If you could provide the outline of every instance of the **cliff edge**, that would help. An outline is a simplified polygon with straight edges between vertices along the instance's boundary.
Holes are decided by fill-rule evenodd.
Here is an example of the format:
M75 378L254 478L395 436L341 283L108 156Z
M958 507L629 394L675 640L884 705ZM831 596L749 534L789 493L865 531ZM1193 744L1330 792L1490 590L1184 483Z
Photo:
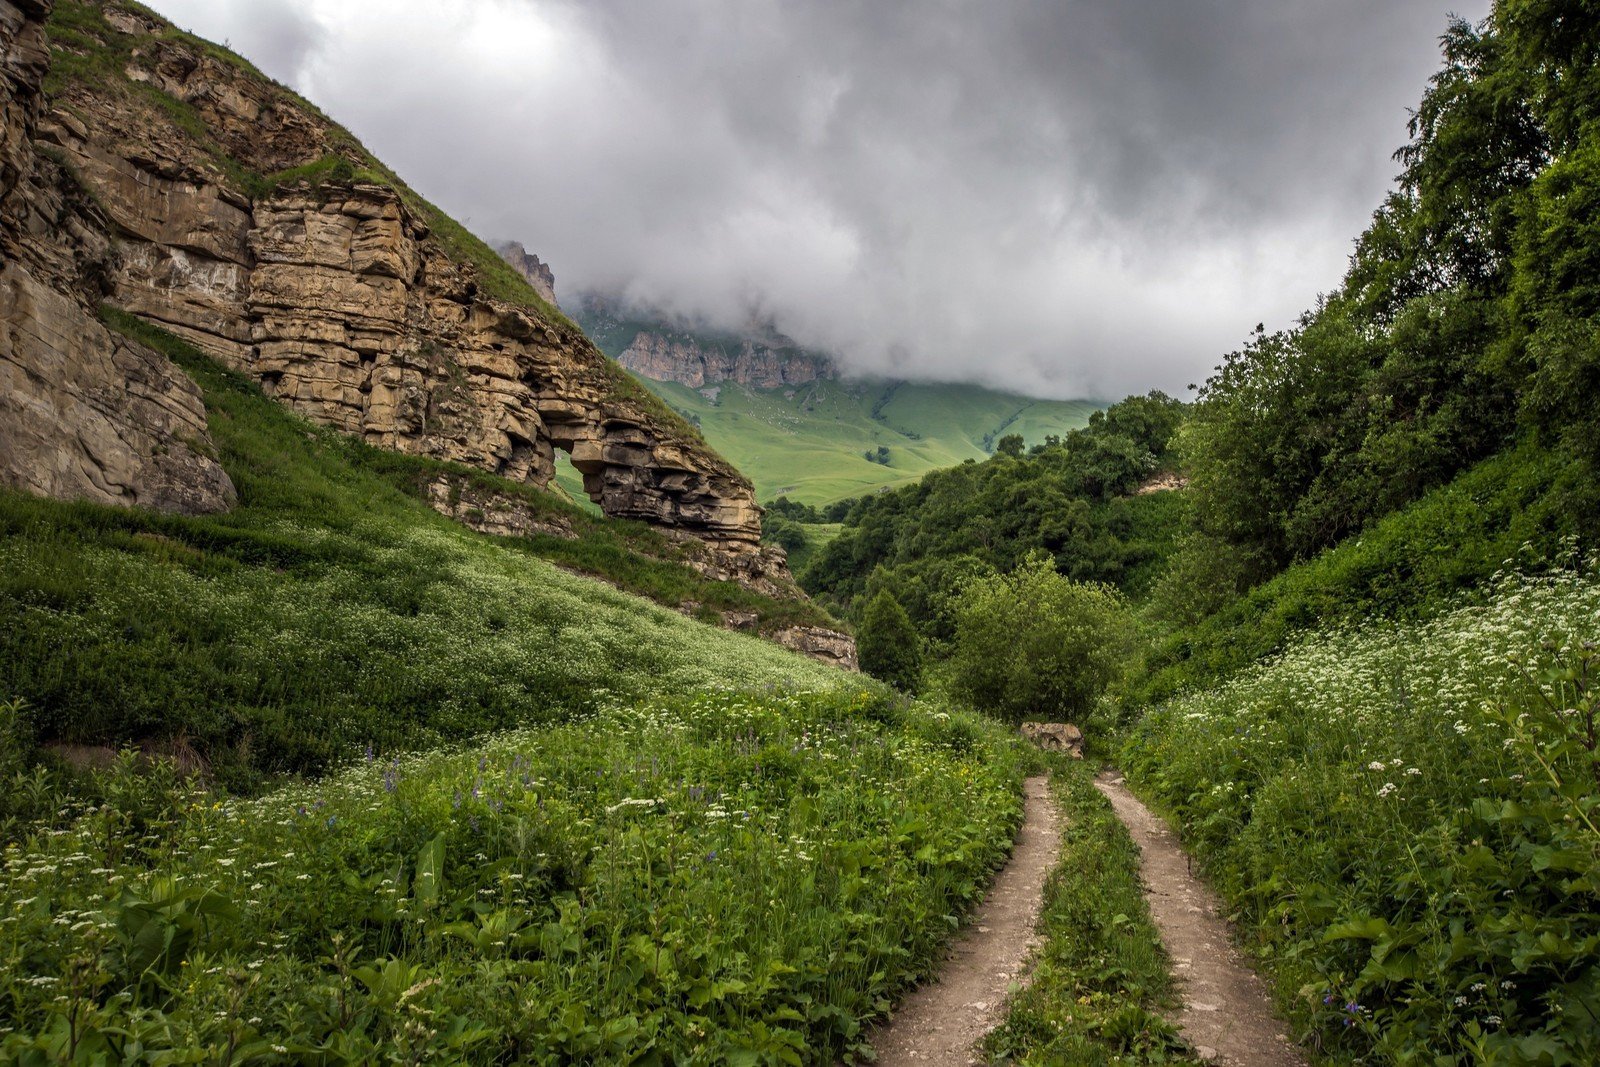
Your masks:
M388 449L467 464L541 487L553 476L555 450L569 452L589 494L608 515L642 520L705 543L721 556L757 556L761 513L748 480L708 447L693 429L629 378L490 249L420 197L321 112L227 51L179 31L134 2L60 0L49 23L49 53L38 28L50 5L40 0L2 0L7 38L6 223L51 236L57 258L99 286L76 301L83 311L98 298L157 324L260 383L265 391L305 416ZM54 466L82 465L85 444L76 407L23 400L5 410L6 434L26 422L41 439L54 433ZM159 493L90 493L37 475L39 447L5 450L1 478L39 491L162 506ZM169 400L165 439L203 441L203 409L176 369L161 368L167 378L139 390ZM36 220L63 210L38 188L12 196L29 160L52 169L85 222ZM139 382L154 369L110 367L107 381ZM106 342L127 362L125 341ZM82 351L77 340L51 349ZM224 493L200 504L225 506Z

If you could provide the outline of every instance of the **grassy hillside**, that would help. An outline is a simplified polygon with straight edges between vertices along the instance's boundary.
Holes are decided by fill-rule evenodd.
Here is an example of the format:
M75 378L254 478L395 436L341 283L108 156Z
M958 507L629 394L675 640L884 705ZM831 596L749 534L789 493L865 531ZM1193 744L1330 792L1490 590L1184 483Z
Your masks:
M674 611L553 566L584 570L667 601L819 617L813 609L765 601L730 583L709 583L683 565L645 554L664 550L665 540L644 525L596 519L551 494L464 470L457 471L565 518L582 537L498 539L472 533L433 513L415 494L443 465L374 450L298 418L179 341L114 313L109 321L176 356L204 389L213 439L241 497L228 515L192 518L38 499L16 493L0 494L0 698L25 701L27 725L36 740L91 744L154 740L195 753L229 782L244 786L269 773L320 770L362 751L415 747L521 724L562 719L624 695L680 693L703 686L774 683L831 684L838 673L763 642L692 622Z
M105 1062L566 1064L605 1063L829 1064L862 1049L868 1024L935 959L955 920L982 892L1021 818L1017 743L993 723L896 706L883 691L716 693L625 702L607 695L590 721L502 734L463 751L367 760L336 776L247 801L205 794L162 776L113 775L104 806L71 809L54 832L34 832L0 857L0 898L8 902L0 945L0 1059L7 1063Z
M1600 583L1593 568L1568 567L1538 576L1506 575L1474 599L1424 621L1338 626L1293 645L1281 655L1154 708L1137 726L1123 759L1138 784L1178 817L1206 872L1250 925L1250 942L1271 962L1281 1001L1333 1063L1580 1064L1600 1058L1600 911L1596 908L1600 874L1600 752L1596 748Z
M820 505L914 482L929 471L988 457L1000 435L1019 432L1031 444L1085 425L1090 414L1102 405L1089 401L1043 401L966 385L822 380L787 389L759 390L724 381L698 391L677 383L640 380L699 427L709 443L754 480L760 500L786 496L801 502ZM886 463L868 459L886 447Z

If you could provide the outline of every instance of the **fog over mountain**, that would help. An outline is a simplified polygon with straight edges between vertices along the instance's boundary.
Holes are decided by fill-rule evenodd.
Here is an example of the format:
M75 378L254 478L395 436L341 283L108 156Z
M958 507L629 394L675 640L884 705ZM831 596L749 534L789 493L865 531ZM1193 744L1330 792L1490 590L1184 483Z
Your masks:
M1488 1L1081 0L1047 3L676 0L649 4L602 0L154 0L156 10L200 34L227 42L345 124L413 184L486 238L516 238L553 266L560 295L593 288L734 327L757 309L804 345L833 351L847 369L943 380L969 380L1051 396L1114 395L1197 382L1259 322L1283 326L1339 280L1351 243L1398 169L1389 154L1405 140L1407 115L1438 63L1437 40L1449 11L1482 18Z

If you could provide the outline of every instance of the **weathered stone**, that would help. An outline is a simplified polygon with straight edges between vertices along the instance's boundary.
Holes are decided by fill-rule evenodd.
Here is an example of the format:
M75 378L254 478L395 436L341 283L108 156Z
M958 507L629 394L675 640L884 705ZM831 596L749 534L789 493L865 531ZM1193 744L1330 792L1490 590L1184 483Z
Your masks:
M630 344L618 357L618 362L632 372L654 380L677 382L697 389L729 380L752 388L773 389L837 377L837 370L828 358L795 348L784 339L770 341L748 337L725 344L708 343L689 335L672 335L662 332L644 331L637 333Z
M442 475L427 485L427 499L435 510L479 532L501 536L526 536L541 534L568 539L577 539L571 523L562 517L542 514L529 505L504 495L473 486L464 478Z
M797 626L776 631L768 636L779 644L823 662L848 670L854 671L859 669L855 642L849 635L819 627Z
M1068 752L1074 759L1081 759L1083 755L1083 735L1075 725L1064 723L1050 723L1028 722L1021 725L1021 734L1045 750Z
M520 242L504 241L496 244L493 249L525 279L538 295L551 304L556 306L555 281L552 269L537 256L528 252Z
M195 513L221 510L234 502L234 488L213 455L198 387L165 357L110 331L93 315L105 278L110 239L100 206L86 201L71 178L57 163L34 152L39 87L48 64L40 29L50 4L0 0L0 191L0 483L52 496Z

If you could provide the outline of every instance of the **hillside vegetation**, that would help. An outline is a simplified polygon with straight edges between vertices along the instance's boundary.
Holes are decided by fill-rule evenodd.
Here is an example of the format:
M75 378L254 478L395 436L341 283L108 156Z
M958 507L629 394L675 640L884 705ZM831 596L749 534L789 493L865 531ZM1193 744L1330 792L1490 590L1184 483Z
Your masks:
M179 341L114 312L109 321L174 355L205 390L212 437L239 493L239 506L225 515L189 518L0 493L0 692L26 703L24 717L36 741L86 744L163 743L191 752L230 783L241 786L273 773L320 771L363 750L411 749L505 727L564 719L617 696L686 692L707 684L824 684L837 673L756 639L717 630L546 562L589 571L677 606L681 599L790 617L812 608L764 600L731 583L707 581L685 566L645 554L663 551L660 536L641 525L596 518L547 493L462 469L454 471L565 518L581 536L489 539L437 515L415 495L444 465L367 448L334 431L315 428Z
M1167 556L1184 517L1180 498L1169 492L1136 494L1148 477L1172 464L1171 443L1182 416L1182 405L1158 393L1129 399L1091 416L1087 425L1024 450L1021 439L1008 436L996 457L928 474L911 486L859 498L844 510L841 530L807 556L799 575L803 585L823 602L845 613L885 589L905 607L928 641L946 643L954 633L953 599L965 583L994 570L1011 571L1033 553L1043 553L1064 574L1078 580L1109 583L1137 596L1148 588ZM770 535L784 541L783 519L815 519L815 513L778 502L769 521Z
M704 1062L800 1064L859 1054L868 1023L927 968L1008 847L1020 816L1021 752L1004 730L978 717L907 704L877 685L553 567L586 559L665 592L698 582L696 597L717 592L687 568L649 557L650 531L589 516L552 495L540 505L574 524L579 540L488 538L452 524L416 498L416 488L448 467L373 450L303 421L172 337L110 311L108 321L169 353L203 386L214 442L241 498L228 515L193 518L0 495L0 691L0 899L0 1058L9 1063L210 1062ZM71 770L56 756L60 743L144 745L97 770Z
M782 497L820 507L884 488L911 484L928 471L988 457L1005 434L1019 434L1028 445L1080 428L1101 404L1087 400L1044 400L967 384L942 384L867 378L845 379L826 377L777 388L761 388L730 380L708 381L701 387L640 376L640 381L703 432L707 440L752 479L763 502ZM618 313L613 301L579 300L578 319L600 349L615 359L623 355L641 334L664 337L691 350L730 360L753 345L759 358L801 361L806 367L830 367L828 358L800 349L779 336L747 338L706 329L692 330L661 318Z

